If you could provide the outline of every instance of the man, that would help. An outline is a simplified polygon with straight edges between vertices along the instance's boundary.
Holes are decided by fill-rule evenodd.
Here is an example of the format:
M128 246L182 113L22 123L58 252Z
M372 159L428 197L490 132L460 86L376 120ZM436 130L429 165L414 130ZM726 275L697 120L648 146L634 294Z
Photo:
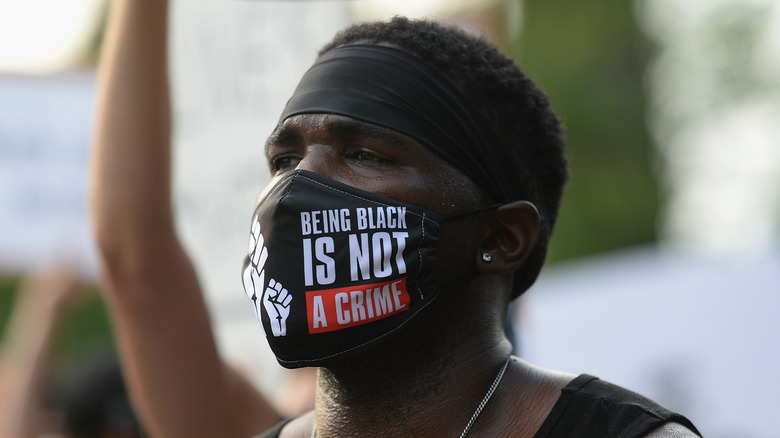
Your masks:
M250 228L250 248L243 272L244 286L278 361L286 367L320 366L315 411L279 425L265 436L300 437L585 436L697 437L688 421L634 394L592 378L543 369L513 357L503 329L508 302L531 286L542 265L566 177L561 129L542 92L507 58L483 41L437 24L398 19L385 23L355 26L336 37L301 81L265 147L273 179L260 197ZM101 63L101 100L95 151L93 206L96 233L103 257L105 282L117 321L117 331L132 395L153 436L247 436L261 432L275 417L263 399L243 380L228 371L218 358L195 274L175 234L170 205L169 110L165 64L166 7L158 1L118 2L112 14L106 50Z

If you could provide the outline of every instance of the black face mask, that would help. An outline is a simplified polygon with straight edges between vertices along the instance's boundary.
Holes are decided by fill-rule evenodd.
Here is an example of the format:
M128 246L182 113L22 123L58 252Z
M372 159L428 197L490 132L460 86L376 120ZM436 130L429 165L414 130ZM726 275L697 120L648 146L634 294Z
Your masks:
M440 294L434 271L435 251L443 218L426 209L360 190L308 171L299 170L282 177L264 195L252 219L249 253L244 263L243 280L245 291L252 301L271 348L282 366L289 368L329 365L357 354L391 337L422 312Z

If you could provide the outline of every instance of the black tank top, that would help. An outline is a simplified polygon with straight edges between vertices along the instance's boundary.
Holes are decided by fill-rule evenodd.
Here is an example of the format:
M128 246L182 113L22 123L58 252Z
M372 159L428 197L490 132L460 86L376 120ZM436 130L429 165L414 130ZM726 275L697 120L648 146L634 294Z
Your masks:
M574 379L563 389L560 397L534 438L602 438L606 437L635 438L643 437L653 430L667 423L678 423L700 435L698 431L688 419L681 415L670 411L645 397L623 388L600 380L595 377L583 374Z
M667 423L678 423L700 435L694 425L684 416L670 411L645 397L623 388L600 380L595 377L583 374L574 379L562 389L560 397L534 438L642 438L653 430ZM278 438L283 427L291 420L286 420L257 438Z

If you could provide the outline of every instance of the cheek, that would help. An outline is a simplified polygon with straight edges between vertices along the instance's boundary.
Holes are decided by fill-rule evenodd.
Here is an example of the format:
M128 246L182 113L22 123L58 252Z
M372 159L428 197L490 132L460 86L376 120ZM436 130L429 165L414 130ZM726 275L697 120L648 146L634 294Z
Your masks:
M483 198L480 190L468 179L455 169L447 168L435 176L427 181L429 189L426 194L431 200L431 209L443 216L475 209L479 207Z
M436 259L435 268L437 277L441 286L451 284L475 272L475 255L478 248L478 223L473 217L464 217L445 222L442 226L440 237L436 250Z

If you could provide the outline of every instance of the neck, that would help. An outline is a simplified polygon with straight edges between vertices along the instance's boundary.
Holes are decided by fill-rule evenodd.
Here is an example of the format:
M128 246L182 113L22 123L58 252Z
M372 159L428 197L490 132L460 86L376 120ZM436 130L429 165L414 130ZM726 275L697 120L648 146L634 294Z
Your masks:
M511 352L511 347L503 335L503 317L496 319L494 315L468 315L470 321L493 321L489 324L481 323L465 326L463 316L442 305L386 344L348 363L320 370L316 407L318 438L333 437L459 436Z

